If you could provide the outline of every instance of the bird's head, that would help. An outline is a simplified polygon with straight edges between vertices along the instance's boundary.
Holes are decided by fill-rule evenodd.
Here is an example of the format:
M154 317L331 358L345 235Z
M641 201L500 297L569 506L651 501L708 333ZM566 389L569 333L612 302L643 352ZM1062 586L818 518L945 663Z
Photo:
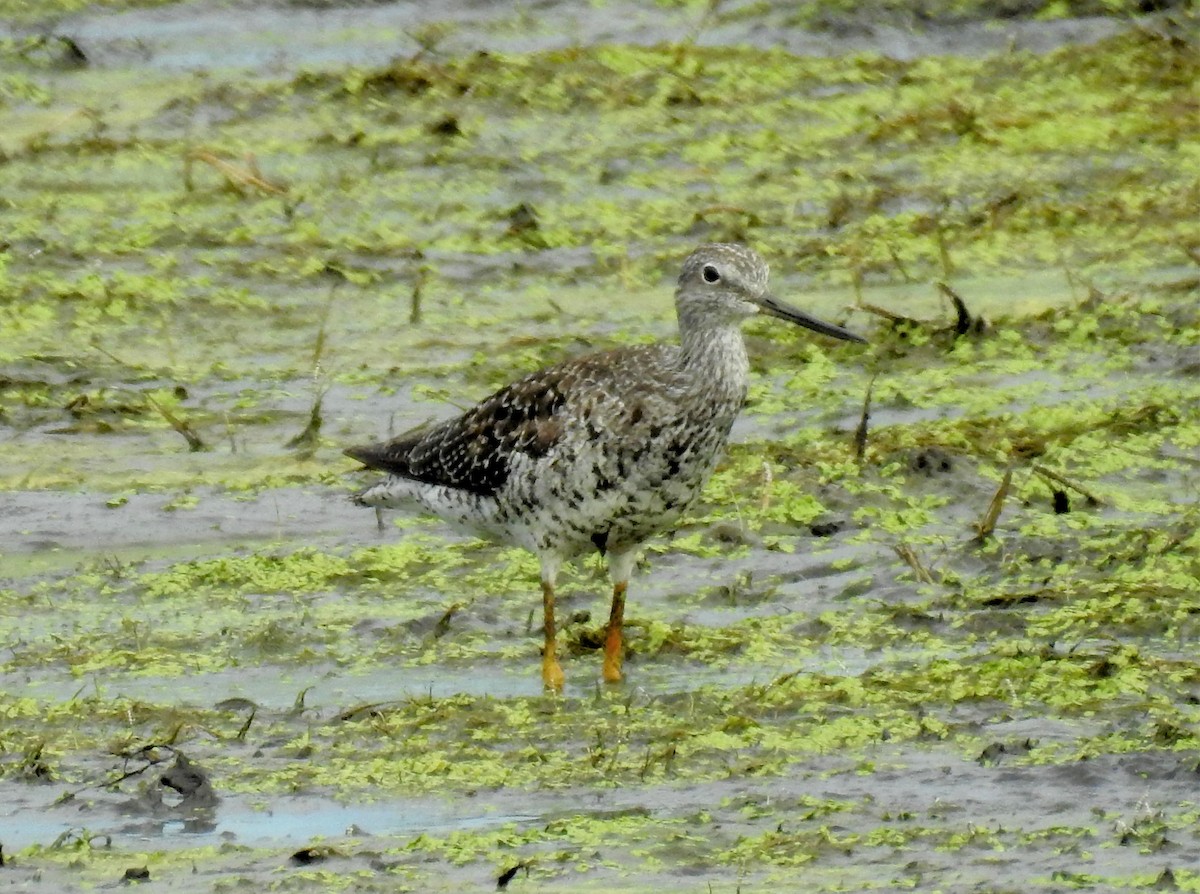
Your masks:
M746 246L729 243L713 243L699 246L685 261L678 283L676 302L681 324L686 327L727 326L758 314L767 314L842 340L866 343L864 338L839 326L822 321L772 295L768 289L769 267L758 253Z

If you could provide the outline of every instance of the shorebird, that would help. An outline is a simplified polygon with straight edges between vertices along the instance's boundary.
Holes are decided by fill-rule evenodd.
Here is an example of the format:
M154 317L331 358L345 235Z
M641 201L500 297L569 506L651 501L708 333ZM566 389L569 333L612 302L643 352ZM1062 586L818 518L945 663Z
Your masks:
M562 563L595 549L606 557L613 590L604 646L603 678L612 683L622 679L623 623L627 586L640 544L669 527L694 504L719 459L748 390L749 364L739 323L763 313L842 340L864 342L861 337L780 301L768 291L768 266L754 250L738 244L704 244L684 261L675 296L680 342L621 348L570 359L510 383L458 417L416 429L383 443L347 449L345 454L388 476L352 497L357 504L373 507L419 507L492 540L524 547L538 556L544 615L543 686L560 691L565 679L556 655L555 584Z

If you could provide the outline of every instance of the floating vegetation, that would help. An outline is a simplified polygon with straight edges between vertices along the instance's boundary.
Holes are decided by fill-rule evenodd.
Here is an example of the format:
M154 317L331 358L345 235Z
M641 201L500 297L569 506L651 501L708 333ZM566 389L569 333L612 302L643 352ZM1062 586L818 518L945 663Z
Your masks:
M694 32L677 44L454 55L445 28L413 35L418 49L383 66L252 75L140 73L93 64L86 41L0 39L0 213L0 481L9 532L0 565L0 799L53 832L0 831L1 871L99 886L148 880L180 886L428 891L482 884L648 890L712 880L713 891L803 885L810 891L993 884L999 859L1020 891L1082 886L1200 889L1195 799L1200 588L1200 275L1195 17L1146 19L1093 46L902 61L867 52L828 58L706 45L704 32L754 11L693 3ZM669 270L700 239L746 239L771 260L781 293L872 333L865 355L772 328L747 327L757 379L731 449L690 519L645 549L628 634L632 686L585 681L550 699L525 672L541 641L527 596L537 563L413 518L388 519L383 536L341 500L354 484L341 445L418 424L531 368L585 350L670 331ZM592 667L605 585L597 565L580 562L560 585L570 660ZM295 797L307 817L285 843L214 836L289 811ZM930 4L930 17L960 23L980 16L979 4ZM823 3L795 13L815 28L850 14ZM1026 6L1049 18L1118 4L1049 3ZM878 2L861 13L902 22L910 5ZM377 806L367 829L339 810ZM146 821L152 850L117 817ZM171 837L176 822L205 839Z

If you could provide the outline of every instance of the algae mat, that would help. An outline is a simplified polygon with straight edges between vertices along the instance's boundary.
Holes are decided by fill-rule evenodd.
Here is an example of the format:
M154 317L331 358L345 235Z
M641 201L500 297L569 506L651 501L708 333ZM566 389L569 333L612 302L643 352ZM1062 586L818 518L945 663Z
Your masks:
M1200 889L1197 818L1200 586L1200 105L1197 20L1186 11L1135 21L1012 24L1016 34L1084 32L1097 42L950 56L870 52L870 30L832 3L826 21L789 19L783 6L660 5L645 33L680 41L640 47L614 23L625 8L594 6L580 27L623 41L565 40L518 12L399 23L395 57L377 58L386 22L314 4L244 9L244 33L229 48L167 40L196 9L168 7L9 29L0 41L0 531L0 882L13 890L62 891L143 882L184 890L613 890L1014 890ZM631 589L628 684L600 686L596 647L607 587L595 562L580 563L563 581L568 690L555 698L539 692L536 565L528 555L463 538L423 518L375 518L348 505L355 478L339 447L431 419L528 369L588 349L671 335L670 274L702 239L745 239L771 260L779 293L871 335L868 351L762 325L748 327L756 380L732 447L695 516L647 547ZM251 46L291 10L346 30ZM928 25L929 40L1004 30L971 21ZM822 37L823 58L786 52Z

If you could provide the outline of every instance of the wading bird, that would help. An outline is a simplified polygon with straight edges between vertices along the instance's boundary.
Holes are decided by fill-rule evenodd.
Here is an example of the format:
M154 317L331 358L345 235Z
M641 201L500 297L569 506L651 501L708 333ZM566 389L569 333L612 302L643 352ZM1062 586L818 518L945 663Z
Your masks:
M604 645L603 677L611 683L622 679L622 629L627 585L638 547L651 536L670 528L695 502L718 461L747 392L749 364L739 323L763 313L842 340L864 342L858 335L783 303L768 291L768 266L755 251L738 244L708 244L698 247L684 263L675 295L680 344L658 343L585 355L538 371L503 388L456 418L409 432L384 443L348 449L346 454L387 477L353 496L358 505L377 507L420 507L492 540L527 548L539 558L544 617L543 685L559 691L565 679L556 655L555 582L562 563L594 549L606 556L614 591Z

